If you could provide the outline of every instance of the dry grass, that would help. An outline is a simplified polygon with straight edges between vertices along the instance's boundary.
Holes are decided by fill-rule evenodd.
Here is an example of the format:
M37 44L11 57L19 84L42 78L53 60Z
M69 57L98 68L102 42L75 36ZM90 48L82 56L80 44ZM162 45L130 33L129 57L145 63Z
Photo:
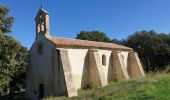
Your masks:
M170 96L170 74L168 74L164 72L159 72L155 73L151 73L147 74L145 78L135 79L134 79L127 81L117 82L113 82L107 86L102 88L96 88L85 90L79 90L79 96L71 98L63 97L57 97L59 98L54 97L50 97L46 100L68 100L114 100L128 100L126 99L135 100L169 100Z

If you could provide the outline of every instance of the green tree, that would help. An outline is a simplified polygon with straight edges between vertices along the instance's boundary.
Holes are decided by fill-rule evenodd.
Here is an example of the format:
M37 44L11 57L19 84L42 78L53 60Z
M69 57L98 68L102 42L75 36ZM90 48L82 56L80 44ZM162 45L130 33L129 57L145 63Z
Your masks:
M119 44L123 44L121 43L125 40L118 40L114 38L114 39L111 40L112 43Z
M89 40L93 41L106 42L111 42L111 40L108 36L107 37L105 33L97 31L82 31L78 34L77 35L76 39Z
M9 36L2 34L0 36L0 55L0 86L3 90L3 92L8 92L12 93L16 90L24 86L23 81L24 83L26 69L28 65L28 52L26 48L24 47L17 41L10 36Z
M14 23L14 18L12 16L8 16L9 11L10 10L1 4L0 5L0 29L3 33L7 33L11 32L11 28L13 21Z
M156 32L152 31L140 31L142 32L137 32L130 36L128 38L123 44L132 48L136 51L138 52L139 56L140 57L142 62L144 66L145 71L151 71L162 70L166 68L170 63L170 42L169 44L170 39L169 35L163 34L157 34Z
M14 19L13 17L9 16L8 15L9 10L5 7L1 5L0 6L0 94L2 93L2 89L4 93L9 92L9 93L13 93L15 90L19 89L24 86L24 82L26 69L28 65L28 52L27 48L23 47L19 42L7 34L4 34L11 32L11 29L12 23Z

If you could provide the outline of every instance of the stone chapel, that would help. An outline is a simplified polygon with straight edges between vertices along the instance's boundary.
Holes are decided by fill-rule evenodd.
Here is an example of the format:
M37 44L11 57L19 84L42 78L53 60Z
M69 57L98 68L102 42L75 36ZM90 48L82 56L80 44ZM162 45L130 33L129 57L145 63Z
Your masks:
M65 95L69 97L77 96L77 90L81 88L92 87L102 87L108 85L112 81L127 80L131 78L137 78L145 76L140 60L136 52L131 48L116 44L112 43L97 42L93 41L74 39L50 36L50 30L49 13L41 7L39 10L37 15L35 19L36 23L36 37L34 42L29 52L30 54L30 65L27 71L26 92L26 98L35 99L37 94L41 94L41 97L58 96Z

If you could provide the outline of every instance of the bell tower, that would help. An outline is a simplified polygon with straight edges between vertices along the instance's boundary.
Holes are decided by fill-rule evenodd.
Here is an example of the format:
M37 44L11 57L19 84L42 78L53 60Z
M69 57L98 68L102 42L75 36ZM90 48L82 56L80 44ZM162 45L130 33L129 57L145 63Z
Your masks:
M49 13L45 10L44 9L41 4L41 8L39 10L37 15L35 19L36 23L36 36L41 33L41 34L50 35L50 31L49 20Z

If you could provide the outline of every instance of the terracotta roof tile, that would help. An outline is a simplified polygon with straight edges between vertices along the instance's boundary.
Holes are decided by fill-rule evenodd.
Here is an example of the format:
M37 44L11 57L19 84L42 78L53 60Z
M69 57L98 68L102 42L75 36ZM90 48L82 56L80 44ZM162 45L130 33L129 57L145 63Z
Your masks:
M67 38L55 37L48 36L47 39L51 41L56 44L57 47L74 47L85 48L89 48L96 49L94 48L105 49L109 49L124 50L133 50L133 49L128 47L112 43L99 42L93 41L84 40L74 39Z

